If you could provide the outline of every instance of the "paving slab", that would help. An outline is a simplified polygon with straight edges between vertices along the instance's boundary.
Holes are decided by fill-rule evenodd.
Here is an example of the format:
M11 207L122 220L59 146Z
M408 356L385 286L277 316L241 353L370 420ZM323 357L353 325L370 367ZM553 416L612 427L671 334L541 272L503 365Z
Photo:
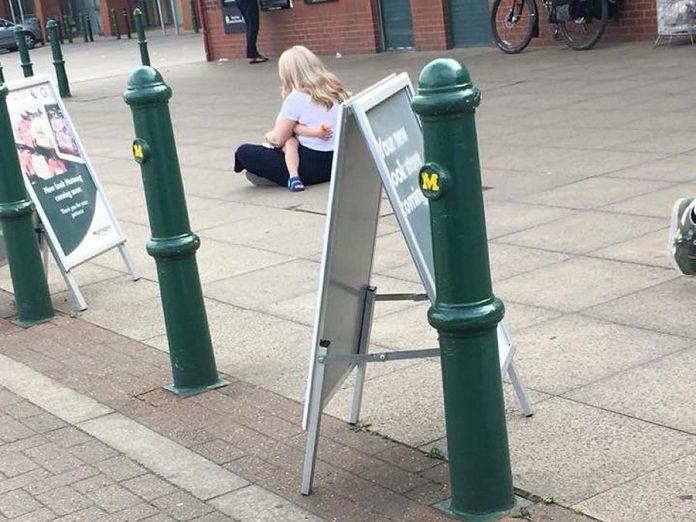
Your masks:
M568 312L577 311L628 295L676 278L676 274L672 270L584 257L577 257L496 283L496 292L502 299Z
M696 408L693 402L684 399L696 395L696 383L692 377L696 368L696 352L692 340L684 339L687 348L679 352L667 355L570 392L567 396L582 402L679 430L689 433L696 433ZM641 389L650 391L646 393L634 393Z
M592 388L597 381L616 375L624 375L642 364L660 360L666 355L687 348L693 342L683 337L675 337L570 314L520 331L513 337L517 350L518 367L527 385L533 389L556 395L560 395L585 386ZM629 394L627 388L621 391L621 396Z
M696 456L691 455L653 472L647 474L579 503L576 507L586 513L601 520L609 520L619 522L632 522L636 520L649 520L657 522L671 522L676 521L693 522L696 518L696 510L694 504L694 491L696 487Z
M532 417L508 417L508 428L514 483L522 489L536 491L541 496L552 496L563 505L573 505L673 462L694 452L696 444L692 435L564 399L555 397L536 403L536 414Z

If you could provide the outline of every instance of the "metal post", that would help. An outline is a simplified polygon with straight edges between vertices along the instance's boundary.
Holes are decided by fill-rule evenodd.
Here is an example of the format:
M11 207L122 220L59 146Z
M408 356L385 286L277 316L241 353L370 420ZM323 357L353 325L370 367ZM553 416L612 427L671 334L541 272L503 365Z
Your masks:
M150 61L148 49L147 44L147 40L145 36L145 32L143 27L142 12L138 7L133 12L135 28L136 30L142 65L146 66L150 66Z
M170 10L172 18L172 23L174 26L176 34L179 35L180 31L178 19L175 6L174 0L170 0L169 4L170 6Z
M64 17L62 14L61 17L57 19L58 37L59 41L62 46L64 43L64 33L63 29Z
M132 39L131 28L130 20L128 12L126 8L122 8L122 14L124 21L125 28L127 35L127 39Z
M47 26L51 47L53 59L60 96L64 98L71 96L67 74L65 68L65 63L58 38L58 24L53 20L49 20Z
M88 18L86 13L79 13L79 14L83 39L84 42L87 43L89 42L88 33Z
M119 26L116 12L114 8L110 8L110 15L112 22L112 36L116 36L116 38L120 40L121 38L120 28Z
M23 27L18 25L14 28L15 36L15 40L19 51L21 67L23 71L24 78L33 76L33 67L30 60L29 51L26 42Z
M161 2L161 0L156 0L157 10L157 12L161 28L164 35L166 35L166 31L165 24L163 17Z
M124 99L131 108L136 138L133 144L134 159L140 164L152 237L147 244L147 250L156 262L174 383L166 388L180 395L190 395L225 385L217 373L195 254L200 245L199 237L191 232L168 104L172 94L159 72L148 66L136 68L130 76Z
M64 19L64 32L66 33L68 40L68 42L72 44L73 42L73 24L74 20L70 15L66 15Z
M480 91L472 83L467 69L452 59L438 59L427 65L420 74L417 93L411 105L422 121L426 163L419 176L422 192L430 201L433 253L437 296L428 313L428 319L439 335L446 426L452 497L439 506L450 515L463 520L492 520L504 517L514 506L514 501L496 330L504 315L504 305L492 292L474 112L480 101Z
M5 82L5 80L2 65L0 62L0 84L6 83Z
M192 27L192 28L195 34L199 32L199 25L197 13L195 7L195 1L193 0L189 0L189 6L191 15Z
M89 42L94 42L94 39L92 26L91 19L91 15L88 10L85 14L85 18L87 30L87 34Z
M46 35L42 35L41 43L41 47L44 47L46 44L47 33ZM41 19L37 17L37 19L40 28L46 27L46 25L42 23L42 21Z
M12 126L7 105L8 88L3 85L0 89L0 163L0 216L15 297L16 308L18 313L17 324L24 326L29 326L47 321L53 318L54 314L49 291L34 230L33 215L34 207L27 194L13 136Z

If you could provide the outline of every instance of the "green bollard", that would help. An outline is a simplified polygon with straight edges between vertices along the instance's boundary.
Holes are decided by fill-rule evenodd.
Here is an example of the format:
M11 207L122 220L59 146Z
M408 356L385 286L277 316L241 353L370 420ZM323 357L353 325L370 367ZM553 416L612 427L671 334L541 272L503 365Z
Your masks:
M30 60L29 51L27 46L23 28L19 25L16 25L14 31L15 35L15 39L18 49L20 57L21 66L23 70L23 74L25 78L33 76L33 66Z
M143 66L149 66L150 64L149 52L148 51L147 42L143 25L143 16L142 11L138 8L136 8L133 13L134 21L135 28L137 33L139 49L140 49L141 62Z
M86 13L80 13L80 20L83 39L84 43L88 43L89 41L88 28L88 17Z
M152 236L147 245L147 251L156 261L174 382L166 388L184 397L223 386L228 383L220 379L217 373L195 255L201 241L190 229L177 153L168 105L172 92L155 69L146 66L137 68L130 76L124 98L132 111L136 137L133 146L134 159L140 164Z
M16 323L25 327L51 320L54 316L50 295L32 219L34 207L27 195L14 141L11 122L7 105L8 88L3 85L0 89L0 153L0 216L15 297L16 308L18 316Z
M427 65L420 74L417 94L411 103L422 122L426 165L421 170L419 179L423 193L430 201L433 252L437 296L428 313L429 323L438 330L439 338L452 497L438 506L452 516L467 521L488 521L504 517L515 505L507 436L496 327L504 315L504 305L492 292L474 112L480 101L480 90L472 85L468 71L453 59L438 59Z
M112 22L112 36L116 36L116 37L119 41L121 38L120 28L119 26L116 12L114 8L110 8L110 15Z
M193 0L189 0L190 14L191 12L192 28L195 34L199 32L199 25L198 18L195 6L195 1Z
M64 31L67 36L68 40L68 42L72 44L73 42L73 20L69 15L65 17L64 22Z
M58 24L53 20L49 20L47 27L49 35L54 66L60 95L62 98L71 97L71 96L67 74L65 68L65 64L58 37Z
M2 65L0 62L0 84L6 83L5 82L5 80Z

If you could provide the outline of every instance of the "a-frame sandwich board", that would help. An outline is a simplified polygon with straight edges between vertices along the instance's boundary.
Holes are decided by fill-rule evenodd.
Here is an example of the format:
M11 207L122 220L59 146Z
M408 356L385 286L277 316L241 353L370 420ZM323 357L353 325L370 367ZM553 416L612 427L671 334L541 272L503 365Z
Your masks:
M350 423L358 423L366 363L439 356L439 348L430 348L374 353L368 351L374 304L381 300L435 300L435 290L428 200L421 194L418 184L418 173L423 163L423 141L419 120L411 109L412 87L408 76L404 73L388 77L343 103L336 131L336 139L315 322L303 421L307 436L301 493L306 495L311 492L321 416L324 407L355 367L357 371ZM387 195L425 289L425 294L379 294L370 283L383 188ZM528 416L534 413L513 360L515 350L504 322L497 327L501 372L509 375L524 414Z

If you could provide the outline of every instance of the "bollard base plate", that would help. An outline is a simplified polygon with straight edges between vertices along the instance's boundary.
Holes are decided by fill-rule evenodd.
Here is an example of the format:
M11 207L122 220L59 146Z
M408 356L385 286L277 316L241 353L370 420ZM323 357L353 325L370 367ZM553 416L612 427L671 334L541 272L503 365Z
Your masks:
M55 315L51 315L51 316L39 319L31 320L23 320L17 319L10 321L14 324L20 327L24 328L28 328L51 321L55 319Z
M181 397L187 397L199 394L208 391L220 388L229 385L229 381L222 379L218 379L218 381L210 385L192 388L188 388L178 387L173 384L167 385L163 388Z
M452 509L451 504L451 499L444 500L435 504L434 507L455 519L467 522L487 522L499 520L509 515L516 510L526 506L531 505L531 502L515 494L514 499L514 504L508 509L501 511L483 514L479 513L468 513Z

